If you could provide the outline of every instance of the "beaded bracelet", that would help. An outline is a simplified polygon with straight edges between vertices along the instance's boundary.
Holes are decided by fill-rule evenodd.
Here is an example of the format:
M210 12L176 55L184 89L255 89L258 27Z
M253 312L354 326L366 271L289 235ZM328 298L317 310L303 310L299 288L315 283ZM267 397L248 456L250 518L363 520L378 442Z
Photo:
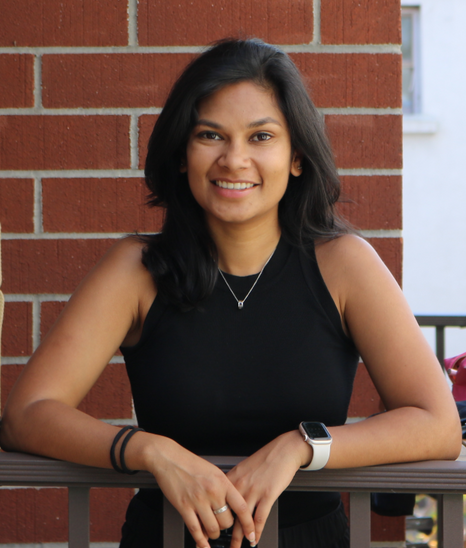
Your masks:
M110 457L111 463L113 467L117 472L131 475L136 474L139 470L130 470L126 465L124 455L125 450L128 443L130 439L136 432L140 431L144 431L144 429L134 426L128 425L121 429L116 435L113 441L110 451ZM120 460L121 468L118 464L116 460L115 451L118 442L124 434L129 431L130 431L126 436L121 446L120 451Z

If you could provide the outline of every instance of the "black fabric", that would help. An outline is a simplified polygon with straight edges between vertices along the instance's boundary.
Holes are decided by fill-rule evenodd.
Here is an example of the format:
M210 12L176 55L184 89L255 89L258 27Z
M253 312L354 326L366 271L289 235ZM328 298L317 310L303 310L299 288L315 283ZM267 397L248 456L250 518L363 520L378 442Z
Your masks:
M279 548L349 548L349 532L347 520L341 501L337 508L323 517L316 519L291 527L279 529ZM145 502L145 497L136 495L132 500L127 510L126 521L122 529L122 536L120 548L163 548L163 515L161 511ZM224 534L217 540L211 541L212 548L229 548L230 535ZM185 527L185 539L184 548L195 548L195 543ZM241 548L250 548L249 541L244 540Z
M345 424L359 354L351 341L344 333L338 311L320 274L313 249L307 254L291 246L282 238L273 257L241 310L220 275L214 293L203 305L203 309L184 312L163 304L156 298L147 316L139 343L132 347L122 348L132 389L138 422L146 431L168 436L198 455L249 455L284 432L296 429L301 420L319 421L331 426ZM336 493L286 492L280 499L280 527L288 527L327 515L338 506L340 496ZM244 298L257 276L240 277L225 275L238 298Z

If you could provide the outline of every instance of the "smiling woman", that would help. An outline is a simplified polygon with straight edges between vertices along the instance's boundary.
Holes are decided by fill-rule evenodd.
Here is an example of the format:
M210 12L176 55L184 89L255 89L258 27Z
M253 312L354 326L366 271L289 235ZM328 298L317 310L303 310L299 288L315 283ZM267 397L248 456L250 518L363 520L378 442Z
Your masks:
M127 238L117 243L80 285L57 322L29 362L6 403L0 435L1 446L129 473L139 469L151 471L165 496L181 514L190 532L184 548L237 548L257 545L273 503L279 498L279 548L348 548L348 524L338 493L284 492L297 471L456 457L461 446L461 431L455 405L438 365L396 283L371 247L351 232L334 210L339 196L339 180L321 120L291 59L277 48L256 40L230 40L218 43L192 62L174 85L150 138L145 173L151 204L166 208L162 233L149 236ZM76 410L119 346L126 361L139 428L122 429L96 420ZM120 548L160 548L162 544L163 501L160 490L141 489L129 505ZM388 412L354 424L345 424L359 355L363 358ZM199 455L208 455L241 455L247 457L226 475Z

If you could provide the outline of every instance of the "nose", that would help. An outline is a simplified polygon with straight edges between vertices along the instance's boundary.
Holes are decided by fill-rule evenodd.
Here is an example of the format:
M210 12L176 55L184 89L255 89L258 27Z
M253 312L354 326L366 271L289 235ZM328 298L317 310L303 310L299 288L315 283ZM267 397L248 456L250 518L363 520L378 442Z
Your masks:
M230 140L232 141L226 142L221 154L218 159L218 163L220 167L228 169L230 171L247 168L250 164L250 159L247 144L239 140Z

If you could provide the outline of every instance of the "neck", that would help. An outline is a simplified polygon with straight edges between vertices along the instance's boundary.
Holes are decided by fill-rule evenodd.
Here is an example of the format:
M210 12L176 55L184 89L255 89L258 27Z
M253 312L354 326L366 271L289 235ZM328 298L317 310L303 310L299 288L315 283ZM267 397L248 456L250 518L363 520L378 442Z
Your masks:
M219 268L225 272L238 276L245 276L255 274L260 272L266 262L277 246L281 232L278 221L274 227L266 226L245 227L231 226L225 227L210 227L213 239L217 247L218 253Z

